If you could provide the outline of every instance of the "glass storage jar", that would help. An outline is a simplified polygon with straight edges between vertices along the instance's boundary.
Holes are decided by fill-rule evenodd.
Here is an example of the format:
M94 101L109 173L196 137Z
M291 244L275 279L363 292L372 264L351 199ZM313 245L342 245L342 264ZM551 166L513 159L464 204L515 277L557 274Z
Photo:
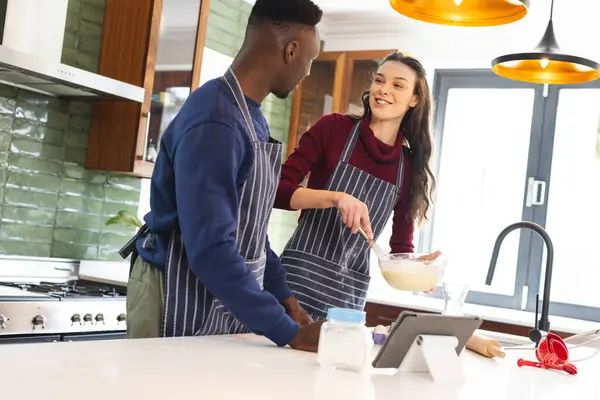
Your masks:
M362 370L368 363L370 358L373 341L371 333L365 325L366 315L364 311L341 308L329 308L327 315L327 321L321 326L317 360L321 367L339 369L358 371Z

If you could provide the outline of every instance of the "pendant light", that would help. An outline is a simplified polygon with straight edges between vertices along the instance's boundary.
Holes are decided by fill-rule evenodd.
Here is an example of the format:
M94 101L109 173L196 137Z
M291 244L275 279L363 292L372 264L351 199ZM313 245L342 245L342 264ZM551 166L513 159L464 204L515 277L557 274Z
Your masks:
M542 84L577 84L592 81L600 77L600 64L585 58L561 53L553 28L553 14L554 0L552 0L550 18L545 32L540 42L532 52L511 54L498 57L492 61L492 69L498 75L509 79L526 82Z
M437 24L444 25L467 27L479 27L503 25L520 20L527 14L527 1L513 0L390 0L391 7L400 14L416 20Z

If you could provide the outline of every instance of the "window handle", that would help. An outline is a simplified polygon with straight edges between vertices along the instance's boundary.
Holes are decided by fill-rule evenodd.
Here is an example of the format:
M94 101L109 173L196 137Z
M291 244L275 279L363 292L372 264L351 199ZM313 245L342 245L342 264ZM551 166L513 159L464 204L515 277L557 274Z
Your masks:
M528 177L528 184L526 200L526 207L530 207L535 206L544 205L545 201L546 191L546 182L541 180L537 180L532 177Z

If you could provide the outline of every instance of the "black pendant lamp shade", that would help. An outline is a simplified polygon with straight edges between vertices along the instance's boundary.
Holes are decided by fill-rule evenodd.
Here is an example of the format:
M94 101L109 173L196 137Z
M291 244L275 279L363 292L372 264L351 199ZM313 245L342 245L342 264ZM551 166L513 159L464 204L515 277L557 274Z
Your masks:
M509 79L526 82L542 84L577 84L592 81L600 77L600 63L581 57L561 53L554 31L552 16L554 0L551 5L552 9L549 21L545 32L540 42L532 52L505 55L495 58L492 62L492 69L498 75Z

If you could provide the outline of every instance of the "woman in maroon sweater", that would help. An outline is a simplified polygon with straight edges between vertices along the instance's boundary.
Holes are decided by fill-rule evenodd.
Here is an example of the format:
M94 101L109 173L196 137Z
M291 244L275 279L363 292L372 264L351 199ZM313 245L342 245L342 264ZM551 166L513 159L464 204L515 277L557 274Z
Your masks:
M323 319L329 307L364 309L369 283L369 246L356 232L361 225L370 238L377 238L393 212L393 231L390 241L392 254L413 252L414 222L426 219L435 182L428 163L433 149L430 133L431 98L423 67L420 62L401 53L392 53L383 60L373 77L371 87L361 95L365 114L358 117L338 114L325 115L302 136L297 147L284 164L275 203L276 208L291 210L302 209L299 225L281 255L281 261L287 271L287 277L290 288L300 303L314 319ZM307 189L299 185L310 172ZM431 258L439 256L437 251Z

